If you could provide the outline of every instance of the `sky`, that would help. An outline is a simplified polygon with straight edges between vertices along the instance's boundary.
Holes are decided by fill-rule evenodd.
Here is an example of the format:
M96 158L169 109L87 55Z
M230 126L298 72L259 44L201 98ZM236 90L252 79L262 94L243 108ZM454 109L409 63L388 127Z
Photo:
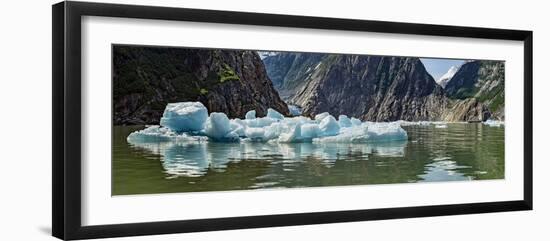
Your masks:
M425 58L421 58L421 60L424 65L426 69L432 76L436 81L450 69L450 67L455 66L459 66L463 64L465 60L447 59L443 59Z

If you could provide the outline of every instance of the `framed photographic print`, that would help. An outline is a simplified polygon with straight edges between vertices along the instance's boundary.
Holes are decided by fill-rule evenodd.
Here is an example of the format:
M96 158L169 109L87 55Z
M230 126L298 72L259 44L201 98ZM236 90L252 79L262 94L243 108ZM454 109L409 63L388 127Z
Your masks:
M527 31L238 12L78 2L68 1L53 5L53 235L62 239L78 239L265 227L525 210L532 210L532 31Z

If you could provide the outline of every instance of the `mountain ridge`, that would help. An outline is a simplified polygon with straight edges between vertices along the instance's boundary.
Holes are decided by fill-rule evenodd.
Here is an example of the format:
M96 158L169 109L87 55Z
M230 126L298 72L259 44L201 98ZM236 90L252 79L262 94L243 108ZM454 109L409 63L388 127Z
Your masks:
M223 112L232 118L244 118L246 112L250 110L256 110L259 115L265 115L268 108L272 108L286 115L289 114L288 107L280 98L268 76L260 56L254 51L203 49L177 48L166 48L137 46L115 45L113 51L113 121L115 125L138 124L158 124L167 103L190 101L200 101L206 106L209 112Z

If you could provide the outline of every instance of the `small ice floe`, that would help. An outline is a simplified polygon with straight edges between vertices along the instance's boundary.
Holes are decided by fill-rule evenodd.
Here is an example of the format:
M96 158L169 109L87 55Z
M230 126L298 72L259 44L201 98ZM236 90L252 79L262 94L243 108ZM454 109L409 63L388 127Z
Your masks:
M491 127L499 127L504 126L504 121L492 120L488 119L490 120L488 120L482 123L485 125L487 125Z
M442 129L447 128L447 125L443 123L444 124L437 124L436 123L435 128Z
M193 131L198 131L203 129L207 118L208 118L208 112L206 108L202 103L198 102L183 102L181 103L171 103L167 105L160 121L160 125L169 128L174 131L180 132Z
M302 116L286 117L273 109L268 109L266 117L257 117L254 110L247 112L244 119L229 119L225 113L212 112L209 116L205 106L198 102L168 103L159 126L153 126L131 133L126 140L131 143L176 141L181 142L209 141L214 142L236 142L240 141L293 143L298 142L334 142L338 143L377 142L403 140L407 140L407 132L401 127L399 122L384 123L362 122L358 119L340 115L338 120L327 112L316 115L314 119Z

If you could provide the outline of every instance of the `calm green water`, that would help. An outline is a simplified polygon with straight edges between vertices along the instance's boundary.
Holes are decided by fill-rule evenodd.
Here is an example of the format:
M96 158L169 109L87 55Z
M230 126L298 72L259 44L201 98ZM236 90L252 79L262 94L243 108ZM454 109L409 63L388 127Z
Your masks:
M237 190L246 189L292 187L309 187L446 181L493 179L504 179L504 127L491 127L480 124L448 124L448 128L436 128L432 125L428 126L410 126L404 127L409 137L409 141L372 144L317 144L305 143L283 144L251 143L202 143L198 144L170 143L159 143L135 146L127 143L126 138L132 131L143 129L143 126L114 126L113 145L113 182L112 195L183 192Z

